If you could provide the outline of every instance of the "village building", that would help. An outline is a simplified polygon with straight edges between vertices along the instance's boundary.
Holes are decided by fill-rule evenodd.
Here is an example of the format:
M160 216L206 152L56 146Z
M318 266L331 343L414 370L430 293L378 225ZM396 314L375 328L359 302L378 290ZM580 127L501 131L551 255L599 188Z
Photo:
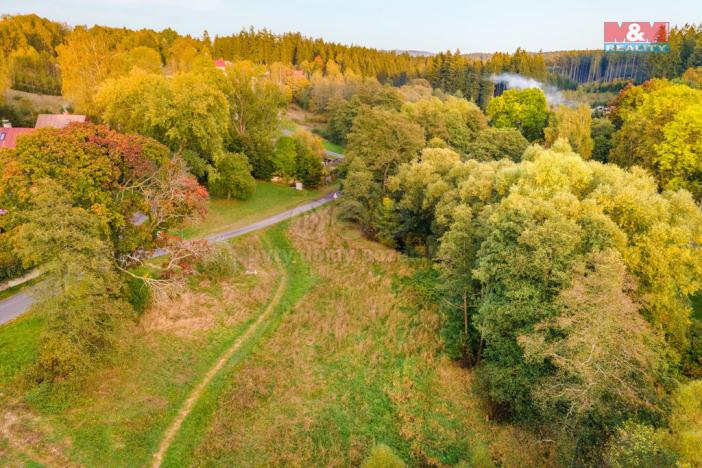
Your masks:
M54 128L58 129L66 127L69 123L84 123L88 121L87 116L83 115L63 114L39 114L34 128Z
M15 148L17 143L17 139L21 136L35 131L35 128L17 128L7 127L3 126L0 130L0 148Z

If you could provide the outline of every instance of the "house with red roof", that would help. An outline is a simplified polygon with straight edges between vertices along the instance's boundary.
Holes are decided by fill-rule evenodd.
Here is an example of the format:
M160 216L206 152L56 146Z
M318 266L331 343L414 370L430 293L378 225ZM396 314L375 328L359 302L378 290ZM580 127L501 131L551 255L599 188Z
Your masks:
M71 123L77 122L78 123L83 123L88 121L87 116L83 115L61 114L39 114L34 128L51 128L60 129L65 127Z
M214 61L214 64L216 68L224 72L227 66L231 65L232 62L224 60L225 59L221 58Z
M30 133L36 130L33 128L22 128L2 127L0 130L0 148L15 148L17 143L17 139L22 136Z

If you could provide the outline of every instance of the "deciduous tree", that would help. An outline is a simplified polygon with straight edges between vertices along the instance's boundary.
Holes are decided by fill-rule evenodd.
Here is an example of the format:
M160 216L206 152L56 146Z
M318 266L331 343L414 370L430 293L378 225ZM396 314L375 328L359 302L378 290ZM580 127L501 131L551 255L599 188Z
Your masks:
M526 139L530 141L541 140L544 135L543 131L547 124L548 114L545 95L540 89L531 88L520 90L507 90L500 96L491 100L486 110L486 114L490 119L492 125L497 128L512 127L519 129Z

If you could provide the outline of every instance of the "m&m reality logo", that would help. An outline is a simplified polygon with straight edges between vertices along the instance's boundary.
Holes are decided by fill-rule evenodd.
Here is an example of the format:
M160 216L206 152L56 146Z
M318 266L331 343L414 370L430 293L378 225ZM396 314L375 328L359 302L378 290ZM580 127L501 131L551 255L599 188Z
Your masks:
M604 51L633 52L670 52L668 40L669 26L669 22L604 22Z

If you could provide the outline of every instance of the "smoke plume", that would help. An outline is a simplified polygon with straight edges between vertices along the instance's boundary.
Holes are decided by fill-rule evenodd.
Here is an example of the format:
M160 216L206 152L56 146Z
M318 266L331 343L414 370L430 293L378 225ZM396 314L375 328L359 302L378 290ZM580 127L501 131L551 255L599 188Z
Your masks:
M517 74L504 72L497 75L491 75L490 80L497 84L498 83L504 84L506 89L518 89L537 88L543 91L549 104L554 105L573 105L573 103L564 97L560 90L553 86L541 82L532 78L526 77Z

